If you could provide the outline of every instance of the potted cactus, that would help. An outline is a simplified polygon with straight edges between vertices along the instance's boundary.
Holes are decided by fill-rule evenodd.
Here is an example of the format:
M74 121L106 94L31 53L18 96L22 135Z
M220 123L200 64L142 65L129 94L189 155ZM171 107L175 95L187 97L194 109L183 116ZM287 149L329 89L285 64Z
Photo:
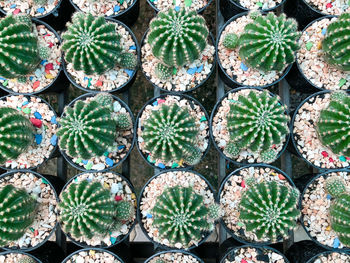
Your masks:
M119 165L122 161L126 159L132 148L134 140L133 126L134 120L131 112L127 105L118 98L107 93L101 93L96 95L90 94L83 95L75 99L66 107L59 121L60 128L57 133L58 137L58 143L61 152L67 161L76 168L82 170L100 171L110 169Z
M0 53L0 60L2 61L0 69L0 87L6 91L12 93L24 93L29 94L41 92L49 87L56 88L59 83L57 79L61 74L61 53L59 49L60 39L57 33L48 25L38 20L33 20L27 15L18 14L20 15L9 15L0 19L0 23L1 33L0 42L3 47ZM18 33L14 35L13 32Z
M349 125L350 112L349 108L350 102L350 96L346 93L342 91L332 92L325 91L319 92L306 98L299 106L295 112L292 120L293 132L292 138L294 146L301 157L315 167L322 169L332 169L348 167L350 158Z
M299 49L298 41L300 34L297 30L297 22L293 19L288 18L283 14L277 16L271 12L265 15L257 11L249 13L245 13L237 15L230 19L223 27L219 35L216 50L218 58L219 72L225 83L231 87L243 86L254 87L266 87L274 85L282 79L288 72L295 59L294 52Z
M72 22L67 23L67 29L62 35L63 42L61 48L64 54L65 70L66 75L73 85L85 91L98 92L102 91L111 92L127 87L135 77L138 57L137 41L130 29L120 22L115 20L103 18L103 16L95 17L91 13L86 14L81 12L78 12L72 15Z
M286 106L282 105L277 96L269 92L258 89L242 88L238 88L227 93L215 106L212 112L211 118L210 133L214 143L219 152L228 160L237 163L270 163L276 160L285 149L289 136L289 117L286 111Z
M208 116L204 108L199 102L188 96L183 95L179 96L172 94L165 94L154 98L147 102L138 115L136 127L137 139L137 144L139 151L145 160L151 165L162 169L167 168L176 168L189 167L198 164L208 150L209 144L209 133Z
M188 92L202 85L209 77L214 68L214 50L205 19L192 10L181 8L172 8L166 11L159 12L155 18L151 20L149 29L145 34L141 43L141 67L146 77L154 86L164 90L178 92ZM164 33L164 28L168 29Z
M198 263L203 263L203 260L202 260L193 254L183 250L171 250L167 251L159 252L149 258L144 262L147 263L167 263L177 262Z
M61 262L63 263L67 263L86 262L106 262L120 263L124 263L121 258L112 252L107 250L95 248L85 248L87 249L82 249L72 253L66 258Z
M4 252L0 253L0 262L8 262L25 263L41 263L41 261L33 256L29 254L22 252Z

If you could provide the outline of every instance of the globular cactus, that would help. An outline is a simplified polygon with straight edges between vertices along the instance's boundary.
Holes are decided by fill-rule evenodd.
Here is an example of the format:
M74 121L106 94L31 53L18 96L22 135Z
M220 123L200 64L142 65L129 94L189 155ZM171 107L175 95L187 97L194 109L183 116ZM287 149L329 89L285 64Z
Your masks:
M130 201L118 201L116 207L116 218L121 221L132 221L135 214L135 209L134 204Z
M216 220L217 220L222 217L223 213L223 209L222 211L220 204L214 203L215 204L211 204L208 208L208 210L209 218L210 218L215 221Z
M350 71L350 13L344 13L335 21L330 24L327 28L327 32L325 37L322 43L322 49L324 53L324 56L327 62L328 63L335 66L340 69L344 71Z
M171 8L166 11L159 12L156 18L153 19L150 24L150 30L148 36L148 42L151 47L153 55L157 58L164 64L171 67L180 67L186 64L188 64L199 58L202 52L205 48L207 44L207 39L209 32L204 18L196 13L196 11L182 8L178 12Z
M319 119L317 123L317 128L320 139L323 145L329 147L333 153L337 154L341 154L346 156L350 156L350 96L347 95L337 99L332 99L327 107L321 111Z
M344 193L339 196L331 203L330 210L331 227L337 234L340 241L346 246L350 246L350 227L349 229L350 221L350 195L347 191L347 193Z
M227 117L227 125L230 135L230 142L225 153L237 155L242 149L249 149L254 152L258 152L264 161L268 160L272 160L276 157L277 153L276 151L271 152L271 149L274 144L278 145L289 132L288 121L289 123L289 117L286 113L286 107L280 104L277 96L272 96L266 91L258 92L252 91L246 96L240 95L238 101L230 104L230 110ZM233 155L228 157L235 157Z
M59 204L59 221L65 233L68 233L75 238L85 237L90 239L96 236L102 236L108 232L114 222L116 214L115 202L112 198L109 191L102 186L100 182L89 182L85 180L78 183L72 183L62 192Z
M162 259L158 259L154 262L157 263L167 263Z
M10 15L0 19L0 76L6 78L10 79L24 76L34 71L41 61L39 54L38 39L37 35L33 33L31 20L25 15Z
M328 193L333 197L337 197L341 195L342 193L346 192L346 186L344 181L341 177L337 176L334 176L327 178L325 187L327 192Z
M11 108L5 107L1 107L0 110L0 164L4 164L5 162L11 160L15 160L22 153L26 151L29 146L33 143L34 139L34 130L33 126L27 117L21 114L18 110Z
M18 263L37 263L37 261L31 257L27 256L23 256L25 257L21 257L17 262Z
M239 57L249 66L266 72L273 71L281 71L285 69L285 67L295 61L295 53L300 47L298 44L298 40L300 36L300 32L297 31L298 26L296 20L288 18L283 14L277 16L272 12L265 15L258 15L254 20L254 21L245 26L244 32L239 37Z
M198 147L194 147L188 147L185 151L183 157L185 163L189 165L195 165L199 163L203 155L203 153Z
M127 113L118 113L116 116L116 120L117 128L119 128L121 130L126 130L131 128L132 126L132 121L130 115Z
M186 108L182 108L175 104L169 106L162 104L159 110L153 111L149 117L144 123L144 129L142 132L142 137L145 142L145 149L148 150L153 158L159 158L167 162L171 160L174 161L178 161L187 156L189 149L195 147L196 135L198 134L199 130L195 123L195 121Z
M243 195L239 205L240 213L240 219L245 225L247 231L253 231L256 235L258 239L267 238L274 242L280 237L287 237L289 231L296 227L296 221L299 217L300 213L297 207L299 197L299 193L297 189L278 184L275 180L270 182L264 182L251 186Z
M34 4L39 6L43 6L47 4L48 1L46 0L33 0Z
M166 80L171 78L173 70L172 68L165 65L161 63L158 63L155 67L154 74L155 72L156 77L160 79L161 80Z
M198 243L202 238L202 233L210 229L210 225L208 222L208 209L204 206L203 196L195 193L191 187L186 187L176 186L174 187L166 188L162 194L158 196L154 207L152 211L153 219L153 226L158 229L160 238L169 240L170 245L173 246L177 243L179 243L185 248L190 247L191 242Z
M33 224L36 214L37 203L24 189L20 189L16 188L12 185L7 185L0 189L0 246L8 246L10 242L15 241L21 238L25 233L27 229Z
M224 47L229 49L233 49L237 47L239 38L238 37L237 35L233 33L229 33L224 36L223 43Z
M66 107L63 116L59 122L61 126L56 134L59 136L59 145L62 150L66 151L69 156L85 159L101 156L106 152L107 148L113 145L117 133L116 130L116 122L113 118L111 111L107 107L103 107L97 102L93 100L86 102L79 100L71 107Z
M114 100L111 94L107 93L98 93L93 99L97 102L102 106L107 107L112 113L113 109L113 104Z
M73 64L73 68L78 71L81 70L87 75L96 74L102 74L118 65L122 67L132 69L136 67L137 59L135 55L123 51L121 43L121 37L116 31L116 25L112 23L107 22L103 16L94 17L90 14L85 14L81 12L73 14L72 23L67 24L67 31L62 34L63 41L62 50L65 51L65 60Z

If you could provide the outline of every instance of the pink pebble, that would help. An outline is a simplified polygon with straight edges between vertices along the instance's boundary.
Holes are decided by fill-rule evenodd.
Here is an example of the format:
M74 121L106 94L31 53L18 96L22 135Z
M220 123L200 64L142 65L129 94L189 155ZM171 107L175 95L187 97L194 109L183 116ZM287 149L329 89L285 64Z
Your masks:
M322 151L321 153L323 157L328 157L328 153L326 151Z
M36 127L39 128L41 128L42 124L42 121L38 119L34 118L30 118L31 123Z
M15 9L13 12L14 15L18 15L16 14L20 13L20 9Z
M165 100L164 99L160 99L156 102L158 102L158 106L159 105L165 102Z

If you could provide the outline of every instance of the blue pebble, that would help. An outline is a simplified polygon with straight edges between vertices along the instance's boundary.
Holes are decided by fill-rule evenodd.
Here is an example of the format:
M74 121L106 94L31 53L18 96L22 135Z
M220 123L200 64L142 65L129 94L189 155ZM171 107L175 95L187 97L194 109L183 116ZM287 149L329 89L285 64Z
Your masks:
M159 168L164 169L165 167L166 166L162 163L159 163L158 166Z
M134 71L135 70L124 69L124 70L129 76L130 77L133 75Z
M243 71L247 71L248 69L248 68L242 61L240 67Z
M1 77L0 76L0 80L7 80L5 78Z
M115 5L114 8L114 12L119 12L120 10L120 6L119 5Z
M126 147L124 146L126 145L119 145L117 149L120 150Z
M132 45L134 46L130 46L129 49L130 50L136 50L136 46Z
M52 124L57 124L56 116L52 116L51 121Z
M158 102L156 101L152 103L153 106L157 106L158 104Z
M148 218L152 218L153 216L152 215L147 213L146 216Z
M323 34L321 35L326 35L327 31L327 28L323 28L321 33Z
M106 158L105 161L108 166L113 166L114 163L112 159L108 158Z
M55 133L51 138L50 143L52 144L50 145L56 146L57 142L57 136Z
M35 118L41 120L42 119L42 115L38 112L35 112L34 115Z
M30 81L32 81L34 77L32 76L29 77Z
M40 64L43 65L48 61L46 60L42 60Z
M40 145L42 141L42 135L40 134L35 134L35 140L38 145Z
M331 199L331 195L327 194L326 198L329 200Z
M175 6L174 10L177 12L179 12L181 8L179 6Z
M202 65L198 67L197 68L196 72L199 73L202 71L204 66Z
M197 68L195 67L193 68L189 68L187 71L188 74L192 75L196 73Z
M91 182L93 180L91 178L87 178L86 181Z
M24 101L22 104L22 106L24 106L30 103L28 101Z
M340 244L340 242L338 238L335 238L333 244L333 248L338 248Z
M83 164L86 165L88 164L88 160L82 160Z
M85 76L84 79L84 81L89 79Z
M37 12L42 14L43 12L44 14L45 8L43 7L41 7L37 9Z
M15 4L13 4L9 7L12 9L16 8L17 5Z
M111 235L110 240L112 244L114 244L116 244L114 243L118 240L117 239L116 237L112 237Z

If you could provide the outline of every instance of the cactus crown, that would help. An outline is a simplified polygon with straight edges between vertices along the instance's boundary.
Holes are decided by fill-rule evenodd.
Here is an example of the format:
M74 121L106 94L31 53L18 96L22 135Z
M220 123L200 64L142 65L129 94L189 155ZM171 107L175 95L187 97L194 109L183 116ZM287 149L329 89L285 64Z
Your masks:
M35 200L23 189L18 189L11 185L7 185L0 189L0 246L5 246L9 245L11 241L15 241L19 239L24 235L27 228L33 224L36 213L37 204Z
M324 52L324 56L326 60L329 64L333 65L345 71L350 71L350 13L343 13L337 20L333 22L328 26L327 31L325 38L322 43L322 48Z
M94 17L90 14L79 12L73 15L72 22L67 25L67 31L62 34L63 41L62 48L65 52L65 58L68 62L72 63L75 70L81 70L86 74L101 74L115 67L115 65L131 69L135 68L137 63L136 57L132 54L123 51L121 43L121 36L116 31L116 24L106 22L105 18L101 16L97 17Z
M0 164L3 164L7 161L17 158L21 153L25 152L28 147L33 143L34 136L33 135L34 130L32 125L28 118L21 114L18 110L11 108L6 107L2 107L0 110Z
M325 184L326 190L331 196L336 197L340 196L342 193L346 192L346 186L344 181L341 177L337 176L333 176L326 179L326 186Z
M318 133L323 144L331 148L332 152L336 154L342 154L346 156L350 156L350 96L346 95L342 96L337 95L332 98L327 108L326 108L321 111L317 126Z
M177 12L173 9L158 13L157 17L152 20L150 24L150 31L148 37L148 42L151 47L153 55L159 59L163 63L168 66L180 67L186 64L192 63L194 60L198 59L201 53L205 48L207 43L207 39L209 32L204 18L196 13L195 11L182 8L181 10Z
M245 225L247 231L254 231L258 239L267 238L274 242L280 237L284 237L288 236L288 232L296 226L296 221L300 215L300 213L297 208L297 205L299 197L299 192L295 189L279 184L275 181L265 182L252 185L243 195L239 206L240 212L240 218Z
M196 194L191 187L174 186L176 187L166 188L162 194L157 197L156 203L153 209L153 226L159 230L159 234L161 238L168 239L171 246L173 246L177 243L180 243L184 248L188 248L192 242L196 243L200 241L202 237L202 233L210 229L210 225L208 222L208 210L204 205L203 196Z
M121 221L132 221L133 218L135 214L135 208L132 202L123 200L124 201L119 201L116 206L116 214L117 212L116 218Z
M330 210L331 225L333 230L337 233L338 236L340 241L346 246L350 246L350 231L349 227L350 221L350 196L349 192L347 192L340 195L331 203Z
M279 144L282 140L289 132L288 124L289 118L285 113L286 108L279 103L277 96L272 96L266 91L258 92L252 91L246 96L240 95L238 102L235 102L230 105L230 111L227 118L227 124L230 135L230 142L227 147L229 151L224 152L230 156L236 156L241 150L250 148L254 152L258 152L262 156L264 156L264 160L268 159L272 160L276 157L277 153L275 150L273 154L269 152L274 144Z
M142 137L145 142L145 146L146 150L150 151L151 155L156 158L160 158L166 162L171 160L177 162L184 158L189 161L190 158L186 159L193 153L193 148L195 148L196 135L198 134L199 130L195 123L195 121L186 108L181 108L176 104L169 106L162 104L159 110L153 111L148 119L144 122L144 129L142 133ZM195 160L190 165L199 161L200 157Z
M25 257L21 257L17 262L18 263L36 263L38 262L31 257L29 256L23 256Z

